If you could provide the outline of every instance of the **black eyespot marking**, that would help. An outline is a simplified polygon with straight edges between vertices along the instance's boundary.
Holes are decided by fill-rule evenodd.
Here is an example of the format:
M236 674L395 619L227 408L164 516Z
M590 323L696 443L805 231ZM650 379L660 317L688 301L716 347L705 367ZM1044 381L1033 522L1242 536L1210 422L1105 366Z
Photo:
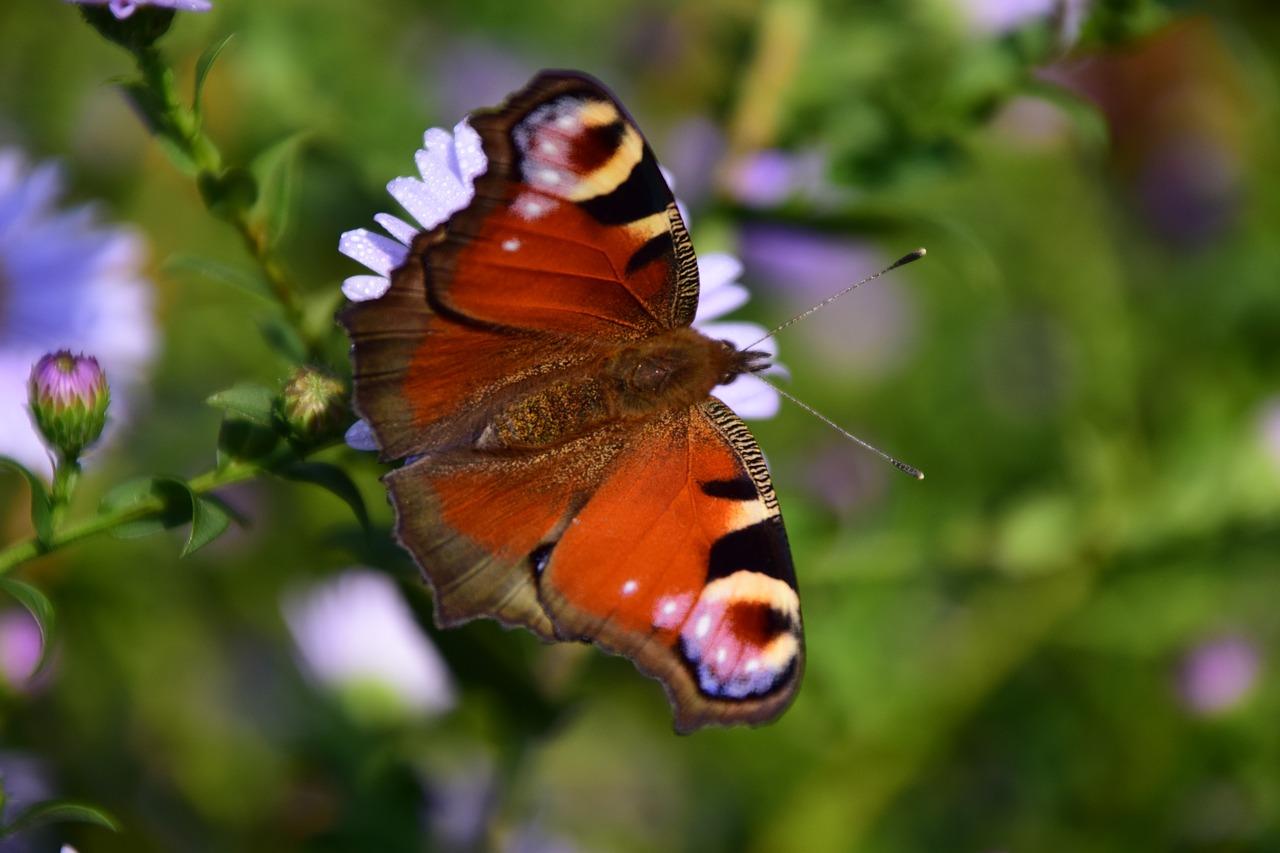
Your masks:
M700 486L704 494L712 497L740 501L750 501L758 499L759 495L755 485L749 476L743 474L731 480L718 480L703 482Z
M662 180L652 154L646 146L642 159L632 170L629 176L611 192L579 202L580 206L598 222L604 225L625 225L664 211L671 200L670 191Z
M731 575L740 570L754 571L783 582L795 589L794 571L784 552L780 555L777 549L779 540L774 521L767 519L721 536L712 546L708 560L708 582Z

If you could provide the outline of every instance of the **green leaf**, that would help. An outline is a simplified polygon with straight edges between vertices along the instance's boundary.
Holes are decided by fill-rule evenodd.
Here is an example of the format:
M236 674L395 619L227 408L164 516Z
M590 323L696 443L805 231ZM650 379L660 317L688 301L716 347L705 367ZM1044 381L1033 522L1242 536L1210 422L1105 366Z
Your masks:
M154 515L122 523L109 531L115 538L136 538L185 523L192 519L196 497L187 484L177 479L160 477L149 477L129 481L109 491L103 498L100 507L100 513L122 512L144 504L152 503L156 505Z
M270 427L274 424L274 406L277 392L264 386L244 384L214 394L207 399L207 403L228 413L257 424Z
M181 553L183 557L190 555L221 536L229 528L230 518L220 502L204 497L194 496L191 530L186 544Z
M223 468L231 461L249 462L267 457L280 444L281 434L275 429L228 414L223 420L220 426L217 447L219 468Z
M201 110L201 101L204 84L209 73L220 54L234 36L233 32L209 46L198 59L195 70L195 77L193 101L193 111L199 117Z
M190 274L239 289L274 304L275 299L263 277L252 270L192 254L179 253L171 257L162 267L162 272L169 276L180 274Z
M275 473L286 479L314 484L328 491L348 504L362 527L367 533L370 525L363 498L355 484L343 469L329 463L313 462L296 462L283 467Z
M52 535L51 499L43 481L39 477L16 460L0 455L0 466L7 467L22 475L28 482L31 498L30 517L38 540L43 544L47 544Z
M250 168L256 177L261 191L255 213L263 223L269 240L273 244L278 243L286 229L290 210L289 203L292 192L295 163L303 134L295 133L261 151L250 164Z
M40 656L30 677L34 678L44 667L49 657L56 625L55 612L49 599L36 587L12 578L0 577L0 589L10 594L29 611L36 621L42 636L42 646Z
M52 823L73 822L93 824L117 831L118 826L115 820L104 811L98 808L66 800L50 800L33 805L16 815L12 822L0 830L0 838L16 835L17 833Z
M288 363L296 365L307 361L308 357L305 343L294 328L281 315L273 314L262 319L259 324L261 333L268 345L285 359Z

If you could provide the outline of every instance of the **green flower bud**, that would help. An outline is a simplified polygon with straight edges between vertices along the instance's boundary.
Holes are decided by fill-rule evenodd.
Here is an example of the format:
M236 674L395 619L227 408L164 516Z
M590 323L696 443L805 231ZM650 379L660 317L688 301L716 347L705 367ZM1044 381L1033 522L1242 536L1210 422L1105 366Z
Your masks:
M302 366L296 371L283 390L280 403L280 414L294 439L306 443L314 443L336 436L348 420L347 392L343 383L323 370L308 366Z
M81 355L73 356L67 349L42 356L33 367L29 382L29 409L34 423L47 446L56 451L61 459L75 461L83 450L99 438L105 425L110 394L104 373L94 357Z

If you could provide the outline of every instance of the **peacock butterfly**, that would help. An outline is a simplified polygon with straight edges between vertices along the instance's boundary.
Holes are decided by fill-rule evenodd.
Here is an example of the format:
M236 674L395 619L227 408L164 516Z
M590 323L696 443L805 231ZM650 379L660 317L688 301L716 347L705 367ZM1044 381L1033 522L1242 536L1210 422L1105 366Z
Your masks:
M394 218L378 219L408 250L363 231L345 234L343 250L387 276L349 278L347 293L359 298L339 314L352 343L355 407L383 461L408 460L384 477L396 515L395 537L413 556L433 589L437 624L449 626L482 617L528 628L547 641L585 641L629 659L665 686L680 733L711 725L761 724L777 717L796 695L803 663L802 620L787 537L764 460L746 425L711 390L769 367L769 354L708 337L691 327L699 297L699 268L678 207L647 142L616 98L599 82L583 74L548 70L496 109L476 113L457 132L478 135L483 158L460 146L448 150L454 181L438 180L440 192L458 194L449 214L421 232ZM402 186L397 196L414 213L414 192ZM435 166L418 158L426 183Z

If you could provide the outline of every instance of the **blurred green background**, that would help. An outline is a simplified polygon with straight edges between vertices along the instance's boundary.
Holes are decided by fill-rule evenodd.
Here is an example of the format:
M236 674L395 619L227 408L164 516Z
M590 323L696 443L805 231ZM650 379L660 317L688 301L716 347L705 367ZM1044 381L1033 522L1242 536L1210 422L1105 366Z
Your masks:
M378 464L350 449L327 452L359 482L375 522L367 543L346 506L322 491L280 481L250 482L224 494L253 524L180 561L181 536L88 542L27 565L18 574L52 597L62 629L50 670L32 682L0 677L0 769L11 797L69 797L109 810L122 831L62 825L0 844L0 849L105 851L468 850L1252 851L1280 849L1280 230L1277 98L1280 22L1272 2L1104 0L1047 14L1014 0L592 2L217 0L211 14L180 14L160 45L188 94L196 57L220 37L235 34L207 82L208 132L236 162L285 142L294 157L284 258L318 306L334 305L341 278L363 271L336 251L338 235L396 207L382 186L411 171L423 130L497 102L541 67L579 68L600 77L630 108L689 205L695 247L739 253L755 298L739 315L773 325L921 244L930 256L845 298L779 338L792 392L848 429L927 472L915 483L793 406L752 427L769 459L792 540L807 629L808 671L795 706L768 728L673 736L662 691L625 661L480 623L437 633L413 564L391 544ZM0 5L0 142L64 164L73 200L101 199L107 216L146 232L163 341L144 410L81 485L80 512L117 481L145 473L192 475L212 465L219 415L204 398L241 380L277 385L292 369L256 333L267 305L174 259L207 258L253 271L234 233L205 214L195 188L144 132L113 83L133 74L128 55L85 26L76 7L49 0L8 0ZM389 575L447 661L456 690L450 711L409 709L383 684L329 691L300 665L281 602L356 565ZM27 535L23 482L0 477L0 524L6 543ZM330 355L340 370L345 346L334 328Z

